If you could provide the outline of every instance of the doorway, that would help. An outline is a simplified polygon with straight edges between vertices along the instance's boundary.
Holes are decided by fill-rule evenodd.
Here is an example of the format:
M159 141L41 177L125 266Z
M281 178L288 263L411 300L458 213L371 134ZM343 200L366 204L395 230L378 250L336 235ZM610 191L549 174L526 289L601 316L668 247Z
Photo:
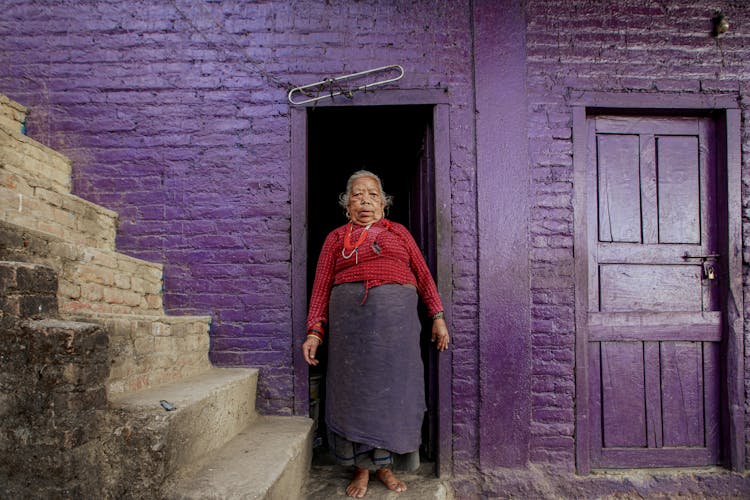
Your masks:
M346 222L343 210L338 204L338 198L351 174L360 169L370 170L381 177L385 191L394 197L394 202L386 217L407 227L421 249L433 276L437 281L434 147L433 106L429 105L337 106L307 109L307 213L306 297L310 296L320 249L327 233ZM422 309L419 315L423 318L422 341L422 357L425 369L425 389L427 410L423 425L421 454L424 461L435 461L437 450L438 404L437 383L438 376L437 355L430 340L426 314ZM316 444L326 446L325 413L325 374L327 358L324 344L319 356L320 364L309 371L311 416L317 421Z

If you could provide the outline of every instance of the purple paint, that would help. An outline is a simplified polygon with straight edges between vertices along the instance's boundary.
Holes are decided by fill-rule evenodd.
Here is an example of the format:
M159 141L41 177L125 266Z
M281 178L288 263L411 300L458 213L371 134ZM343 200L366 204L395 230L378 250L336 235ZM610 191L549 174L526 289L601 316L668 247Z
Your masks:
M500 466L525 470L530 462L567 473L560 495L623 490L603 481L586 490L571 475L586 459L589 444L581 411L589 402L588 389L578 382L588 369L586 349L576 343L582 304L577 232L582 226L573 209L579 179L572 163L582 152L573 123L585 123L587 110L609 107L727 109L719 125L727 139L719 148L719 162L730 165L725 184L733 187L722 213L736 214L725 226L731 296L738 300L726 319L730 329L721 361L731 374L721 381L734 404L726 409L723 451L734 469L743 470L750 447L750 420L743 402L750 385L741 277L750 255L743 237L741 153L750 141L741 121L747 99L750 52L741 42L748 33L750 12L738 5L721 4L733 28L719 40L709 37L712 8L675 1L644 6L635 0L614 1L604 12L597 2L538 0L523 2L316 2L311 0L254 4L176 1L174 5L140 1L120 5L109 2L49 6L47 2L10 0L5 4L0 35L0 91L30 107L29 134L73 158L75 193L120 213L118 245L124 252L165 263L165 302L170 312L213 315L211 361L224 366L262 366L258 406L265 413L305 413L305 375L292 363L301 334L295 319L303 299L297 296L299 273L289 243L299 239L290 219L301 214L290 153L290 134L301 134L285 98L286 85L397 62L406 68L406 78L394 87L412 96L441 91L446 126L444 211L450 215L450 251L442 253L449 271L454 344L447 371L451 404L444 408L453 472L462 495L478 495L481 469L489 495L509 483L492 475ZM361 94L345 104L364 104L372 95ZM613 104L611 95L633 97Z
M477 137L478 203L483 209L479 215L479 306L480 332L479 443L480 463L483 468L524 466L528 460L532 401L530 388L531 356L527 242L528 220L528 159L525 146L526 120L524 81L525 68L524 31L520 11L492 2L477 2L476 7L476 75Z

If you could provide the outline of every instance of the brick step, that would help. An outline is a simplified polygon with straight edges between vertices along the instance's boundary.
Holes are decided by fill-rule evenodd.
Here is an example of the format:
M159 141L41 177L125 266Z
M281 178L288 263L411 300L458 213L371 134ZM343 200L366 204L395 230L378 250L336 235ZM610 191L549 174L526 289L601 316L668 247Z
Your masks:
M117 213L71 194L63 194L41 187L30 185L27 179L0 166L0 219L53 235L76 244L111 250L115 249L116 228L118 217Z
M201 461L205 456L221 448L257 418L255 403L258 371L254 369L211 368L207 372L170 384L110 397L110 422L106 425L111 431L107 440L103 443L104 451L111 463L111 483L107 488L112 498L152 498L168 477ZM159 404L164 399L177 408L173 411L167 411Z
M72 168L70 159L63 155L23 134L14 127L7 127L0 121L0 167L8 171L23 177L30 186L39 187L62 194L69 194L71 190L71 176Z
M106 332L98 325L47 318L39 320L25 320L6 323L0 330L0 396L2 416L0 420L0 457L0 498L70 498L71 492L98 488L96 469L101 461L98 456L99 415L107 406L105 382L108 369Z
M152 314L163 315L162 298L162 282L163 266L112 251L81 246L40 231L30 229L5 221L0 221L0 260L41 263L50 266L58 273L59 286L58 295L60 311L71 313L81 311L112 313Z
M47 266L18 262L0 261L0 326L12 318L19 319L55 317L58 312L57 295L58 283L55 271Z
M199 499L214 498L226 500L237 499L277 499L281 500L302 498L302 487L305 483L310 466L312 450L312 420L305 417L261 417L252 423L225 446L207 460L200 470L168 482L162 490L162 499Z
M93 313L76 313L68 316L72 319L102 324L109 333L110 374L107 384L108 393L112 396L160 385L206 372L212 367L208 359L210 316L165 316Z
M0 94L0 128L5 128L9 130L15 130L21 132L25 122L28 111L26 107L12 100L4 95Z

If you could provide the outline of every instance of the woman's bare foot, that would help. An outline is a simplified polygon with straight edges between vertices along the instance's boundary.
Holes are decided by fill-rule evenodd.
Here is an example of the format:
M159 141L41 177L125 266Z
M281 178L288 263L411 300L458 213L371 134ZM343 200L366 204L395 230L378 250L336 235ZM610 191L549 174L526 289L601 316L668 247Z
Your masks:
M379 469L376 473L377 478L391 491L400 492L406 491L407 487L405 483L396 478L391 469Z
M362 498L366 495L369 479L369 470L365 469L356 468L356 470L353 478L346 489L347 496L354 498Z

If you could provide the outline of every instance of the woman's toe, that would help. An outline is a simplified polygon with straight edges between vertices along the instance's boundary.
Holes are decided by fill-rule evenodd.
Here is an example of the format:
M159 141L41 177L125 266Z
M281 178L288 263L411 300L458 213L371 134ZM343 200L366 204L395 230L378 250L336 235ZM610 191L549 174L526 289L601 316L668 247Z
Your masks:
M354 498L362 498L366 495L369 478L369 470L358 470L346 489L347 496Z
M381 469L377 471L377 477L389 490L397 492L402 492L407 490L407 487L405 483L396 478L392 471L389 469Z

